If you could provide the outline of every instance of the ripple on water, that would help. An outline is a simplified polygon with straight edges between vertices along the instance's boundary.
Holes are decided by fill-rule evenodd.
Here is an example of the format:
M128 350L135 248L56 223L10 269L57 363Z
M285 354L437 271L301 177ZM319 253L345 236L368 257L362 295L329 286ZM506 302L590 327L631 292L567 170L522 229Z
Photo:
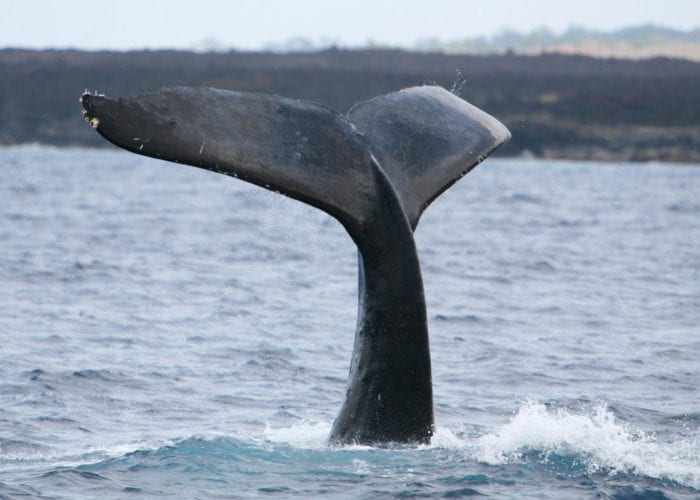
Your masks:
M0 257L0 430L0 496L93 497L149 496L178 497L279 495L356 497L489 495L495 497L698 497L700 461L697 401L700 313L698 291L700 225L697 220L700 170L653 166L504 161L487 162L439 198L425 214L416 235L423 268L430 321L437 431L431 446L414 448L327 447L327 436L345 391L356 311L356 251L338 223L318 211L221 176L113 152L22 148L1 150Z

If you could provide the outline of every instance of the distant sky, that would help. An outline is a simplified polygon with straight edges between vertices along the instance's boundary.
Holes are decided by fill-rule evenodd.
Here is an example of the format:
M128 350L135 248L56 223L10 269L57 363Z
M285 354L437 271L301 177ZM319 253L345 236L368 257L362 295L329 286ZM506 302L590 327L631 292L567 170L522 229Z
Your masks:
M700 0L418 0L359 0L345 1L323 0L118 0L105 1L95 0L0 0L0 47L107 49L164 48L189 48L217 43L222 48L257 49L298 36L323 44L334 42L342 46L364 45L369 40L394 46L410 47L419 40L433 37L446 40L493 34L505 28L527 31L543 26L559 32L574 24L589 28L604 30L649 23L686 30L700 26Z

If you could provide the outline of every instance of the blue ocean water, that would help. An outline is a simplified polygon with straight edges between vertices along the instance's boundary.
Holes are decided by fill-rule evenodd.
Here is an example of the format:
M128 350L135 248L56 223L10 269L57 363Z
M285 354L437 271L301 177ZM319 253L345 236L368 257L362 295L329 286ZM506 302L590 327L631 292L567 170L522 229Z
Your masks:
M95 498L168 497L206 498L323 496L344 498L492 496L502 498L699 498L700 486L700 167L489 159L442 196L427 211L416 234L425 280L431 335L437 432L430 446L395 448L327 447L326 439L343 397L353 339L356 309L356 258L354 246L337 222L312 208L224 176L115 151L61 150L35 146L0 149L0 497Z

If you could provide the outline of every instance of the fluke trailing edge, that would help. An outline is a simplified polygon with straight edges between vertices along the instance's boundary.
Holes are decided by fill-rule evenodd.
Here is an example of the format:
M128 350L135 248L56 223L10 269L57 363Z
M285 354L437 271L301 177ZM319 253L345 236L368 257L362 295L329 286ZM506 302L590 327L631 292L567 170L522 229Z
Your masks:
M237 177L317 207L339 220L359 248L359 306L357 327L345 401L329 436L331 443L382 444L392 442L428 442L434 430L431 371L426 311L421 274L413 234L422 213L434 199L511 137L508 131L499 121L438 86L413 87L356 104L345 116L317 104L274 96L205 88L171 88L152 94L114 100L85 93L81 99L87 121L107 140L132 152L194 166Z

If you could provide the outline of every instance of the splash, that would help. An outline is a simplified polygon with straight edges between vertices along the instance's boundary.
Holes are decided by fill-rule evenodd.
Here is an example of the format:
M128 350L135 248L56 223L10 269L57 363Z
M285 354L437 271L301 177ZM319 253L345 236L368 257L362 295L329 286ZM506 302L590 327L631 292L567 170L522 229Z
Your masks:
M559 469L562 461L571 464L583 473L613 477L627 474L661 480L669 480L684 486L700 489L700 443L694 438L663 443L652 434L646 433L618 420L605 404L578 410L548 407L533 401L525 403L510 420L496 431L478 437L466 436L443 427L438 428L430 444L411 448L402 447L377 449L367 446L344 446L339 449L327 447L331 424L327 422L305 422L283 427L274 427L268 424L261 435L254 440L258 446L275 448L279 446L322 453L325 458L328 451L341 463L345 464L344 453L335 454L335 451L352 452L351 457L368 461L359 470L390 460L405 460L411 453L430 454L444 450L472 460L494 466L514 464L537 463Z
M273 428L268 424L265 429L264 434L266 440L276 444L286 444L295 448L308 449L323 449L327 448L328 437L332 426L327 422L321 422L315 423L305 422L286 427Z
M535 451L544 463L554 454L575 457L585 465L589 473L606 473L612 475L627 473L661 479L668 479L695 488L700 488L700 448L696 440L667 443L657 441L653 435L630 429L627 425L620 423L604 404L599 405L589 414L574 413L565 409L548 409L545 405L534 402L527 402L510 421L494 433L484 435L476 440L474 452L476 460L493 465L521 462Z

